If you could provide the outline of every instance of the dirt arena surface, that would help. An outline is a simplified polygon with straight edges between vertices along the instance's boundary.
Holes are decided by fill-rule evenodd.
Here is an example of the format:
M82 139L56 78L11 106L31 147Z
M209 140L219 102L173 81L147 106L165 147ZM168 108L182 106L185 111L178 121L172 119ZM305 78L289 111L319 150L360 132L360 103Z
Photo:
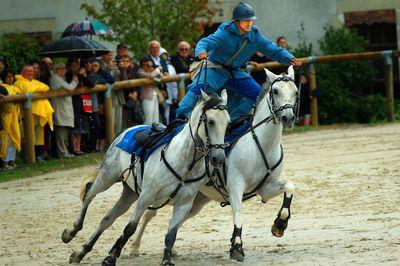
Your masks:
M243 234L244 250L246 255L244 264L229 260L229 241L233 227L229 207L222 208L215 202L210 204L196 217L188 221L179 231L175 247L178 252L177 265L325 265L400 265L400 123L368 127L326 130L286 135L284 139L285 161L285 176L293 181L296 188L292 206L292 218L283 238L276 238L271 235L270 228L282 203L281 195L264 205L258 197L244 204L245 222ZM0 265L66 265L72 250L78 250L94 231L102 217L117 199L121 190L120 184L114 186L108 191L99 195L89 208L83 230L68 244L63 244L60 237L63 230L71 225L77 216L80 205L79 190L82 175L94 171L96 167L91 167L59 172L0 184ZM140 257L128 258L130 241L117 265L160 265L164 243L164 238L172 207L163 208L149 225L141 249ZM87 257L81 262L85 265L99 265L123 229L130 215L130 210L104 233Z

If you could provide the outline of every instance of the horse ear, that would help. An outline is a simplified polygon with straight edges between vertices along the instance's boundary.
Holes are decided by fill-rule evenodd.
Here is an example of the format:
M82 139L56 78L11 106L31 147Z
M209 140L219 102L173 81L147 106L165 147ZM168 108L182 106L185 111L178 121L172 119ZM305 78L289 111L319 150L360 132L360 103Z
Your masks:
M288 71L288 75L294 80L295 79L295 75L293 66L291 66L293 65L289 66Z
M226 105L227 103L227 98L228 98L227 94L226 89L223 89L221 93L221 97L223 101L223 104Z
M269 82L273 82L278 76L273 73L267 69L265 67L264 69L265 71L269 80L271 81Z
M211 97L201 89L201 93L202 99L203 101L207 101L211 99Z

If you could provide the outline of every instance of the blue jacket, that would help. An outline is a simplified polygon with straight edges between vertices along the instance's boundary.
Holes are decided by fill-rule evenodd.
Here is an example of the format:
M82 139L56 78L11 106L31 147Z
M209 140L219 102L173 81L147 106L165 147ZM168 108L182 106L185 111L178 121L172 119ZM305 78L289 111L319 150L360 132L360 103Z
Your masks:
M233 22L225 22L221 24L216 32L202 39L196 44L195 55L196 56L203 52L208 52L209 60L216 64L222 64L228 61L232 56L241 46L245 38L247 38L248 42L245 48L241 52L233 61L229 66L233 68L244 68L251 57L257 50L269 58L284 64L290 64L291 59L295 57L284 49L278 48L276 44L265 37L262 34L256 26L252 27L251 31L241 35L238 26ZM235 72L235 78L243 78L249 76L242 70L240 69ZM224 71L226 75L229 75L227 71Z

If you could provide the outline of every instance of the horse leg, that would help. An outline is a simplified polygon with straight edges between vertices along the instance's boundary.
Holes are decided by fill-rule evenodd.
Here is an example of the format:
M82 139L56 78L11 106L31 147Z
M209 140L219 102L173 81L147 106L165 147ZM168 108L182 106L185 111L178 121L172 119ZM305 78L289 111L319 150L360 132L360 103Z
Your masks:
M139 250L140 248L141 240L144 232L147 225L154 216L155 218L157 211L155 210L147 210L144 215L143 220L142 218L143 222L140 225L134 241L132 245L132 250L130 254L130 256L139 256L140 254ZM210 199L199 192L196 197L193 203L193 205L190 211L190 212L185 218L184 222L192 217L193 217L198 214L207 203L211 201ZM176 250L172 247L172 255L176 257L177 253Z
M244 258L244 253L243 249L242 236L243 216L241 212L243 195L245 188L244 184L238 183L233 185L231 189L229 189L229 198L232 210L233 217L234 227L231 240L230 258L238 261L243 262Z
M152 218L156 216L157 212L156 210L146 210L143 216L142 221L140 224L138 232L135 234L135 238L131 247L132 247L132 249L129 255L129 256L134 257L136 257L140 255L139 249L140 249L141 240L146 227L147 227L147 225L152 219Z
M275 220L273 226L272 224L271 230L272 234L276 237L282 237L288 225L288 221L291 217L290 208L294 190L294 186L292 182L288 181L284 184L283 190L284 194L283 202L281 207Z
M124 183L124 187L119 199L114 206L106 215L102 220L99 225L99 226L95 232L87 242L83 246L82 250L79 252L74 251L71 255L69 261L71 263L79 263L83 259L85 255L91 251L94 245L103 232L110 226L111 226L116 219L127 211L132 204L137 198L137 196L129 187L129 186Z
M135 210L128 223L124 229L123 234L120 236L111 249L107 257L103 260L102 265L116 265L116 260L120 255L122 249L125 245L129 239L135 232L140 219L143 214L153 201L156 195L152 192L143 190L139 198L135 207Z
M80 212L76 220L73 224L73 228L69 230L70 229L65 229L62 234L61 238L64 243L69 243L82 228L85 216L89 205L97 194L107 190L110 186L119 181L119 177L117 172L111 168L102 167L98 172L95 180L92 185L90 182L86 186L86 190L84 195L82 204Z
M190 202L183 205L175 205L174 208L173 215L169 225L168 231L165 238L165 246L163 258L161 265L176 265L171 261L172 255L172 249L176 239L177 232L179 228L189 213L192 207L193 201L191 200Z

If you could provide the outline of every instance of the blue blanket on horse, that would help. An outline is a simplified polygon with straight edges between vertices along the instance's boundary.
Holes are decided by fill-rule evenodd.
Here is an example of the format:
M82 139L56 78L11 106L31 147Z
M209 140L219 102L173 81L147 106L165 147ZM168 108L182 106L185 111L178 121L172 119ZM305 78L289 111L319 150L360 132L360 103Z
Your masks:
M147 125L143 125L133 128L126 132L123 138L116 146L121 149L131 154L134 152L140 156L142 151L142 146L138 146L136 142L135 135L139 132L150 129L153 126ZM147 151L142 160L147 160L150 155L161 146L167 143L180 132L181 132L185 125L186 124L182 124L173 129L170 133L162 138L154 145Z
M133 128L126 132L123 138L116 146L121 149L131 154L134 152L140 156L142 151L142 145L137 145L135 137L136 133L146 130L148 130L152 127L149 125L142 125L137 127ZM182 124L172 130L170 134L167 135L162 138L154 145L148 150L142 159L147 160L150 155L161 146L167 143L180 132L181 132L185 124ZM241 125L237 128L228 134L230 135L225 136L225 142L233 143L236 139L243 135L248 129L250 125L250 121L246 121ZM231 145L224 150L227 156L234 145Z

